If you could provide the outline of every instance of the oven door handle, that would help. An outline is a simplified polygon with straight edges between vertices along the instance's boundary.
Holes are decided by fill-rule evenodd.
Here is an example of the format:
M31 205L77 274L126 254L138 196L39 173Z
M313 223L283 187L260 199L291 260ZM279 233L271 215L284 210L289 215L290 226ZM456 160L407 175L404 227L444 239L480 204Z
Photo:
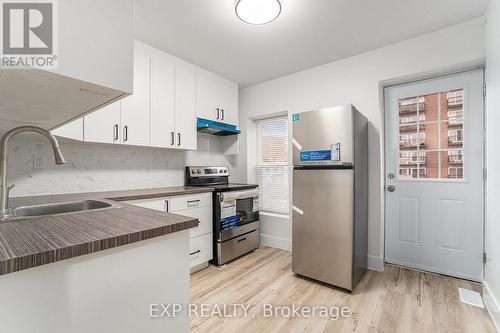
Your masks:
M240 191L239 191L237 196L237 200L240 199L254 198L259 197L259 190L257 189L252 189L254 190Z

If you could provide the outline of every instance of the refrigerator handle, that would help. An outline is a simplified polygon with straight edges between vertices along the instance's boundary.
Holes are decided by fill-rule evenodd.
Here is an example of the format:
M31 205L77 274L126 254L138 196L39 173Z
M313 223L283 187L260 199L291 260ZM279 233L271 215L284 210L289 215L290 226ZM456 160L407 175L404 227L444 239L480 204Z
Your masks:
M300 151L302 151L302 147L303 148L301 144L294 138L292 136L292 144Z
M304 211L294 205L292 205L292 210L296 212L301 215L304 215Z

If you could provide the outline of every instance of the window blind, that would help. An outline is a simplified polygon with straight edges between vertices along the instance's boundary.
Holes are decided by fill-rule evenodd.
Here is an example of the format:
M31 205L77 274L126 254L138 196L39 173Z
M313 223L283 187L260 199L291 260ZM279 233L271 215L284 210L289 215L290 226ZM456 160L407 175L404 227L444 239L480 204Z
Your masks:
M256 122L257 128L257 148L256 177L260 190L260 205L262 210L270 212L288 214L289 212L289 171L288 120L286 116L260 120Z

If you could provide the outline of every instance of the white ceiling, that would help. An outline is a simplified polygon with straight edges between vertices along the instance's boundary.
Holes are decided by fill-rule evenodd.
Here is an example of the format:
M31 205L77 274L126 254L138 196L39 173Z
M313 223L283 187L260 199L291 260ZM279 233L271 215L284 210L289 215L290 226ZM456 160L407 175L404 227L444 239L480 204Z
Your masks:
M234 13L234 0L136 0L136 38L178 57L205 68L238 83L242 86L247 86L347 57L450 26L484 14L488 0L283 0L283 11L281 16L269 25L251 26L239 21Z

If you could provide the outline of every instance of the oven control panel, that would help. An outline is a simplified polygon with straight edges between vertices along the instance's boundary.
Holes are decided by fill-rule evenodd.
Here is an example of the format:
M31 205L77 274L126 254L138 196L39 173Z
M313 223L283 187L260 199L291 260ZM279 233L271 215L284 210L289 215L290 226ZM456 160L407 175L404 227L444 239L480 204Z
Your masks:
M190 167L188 168L188 172L190 177L205 177L224 176L229 176L229 168L227 167L205 167L199 166L201 167Z

